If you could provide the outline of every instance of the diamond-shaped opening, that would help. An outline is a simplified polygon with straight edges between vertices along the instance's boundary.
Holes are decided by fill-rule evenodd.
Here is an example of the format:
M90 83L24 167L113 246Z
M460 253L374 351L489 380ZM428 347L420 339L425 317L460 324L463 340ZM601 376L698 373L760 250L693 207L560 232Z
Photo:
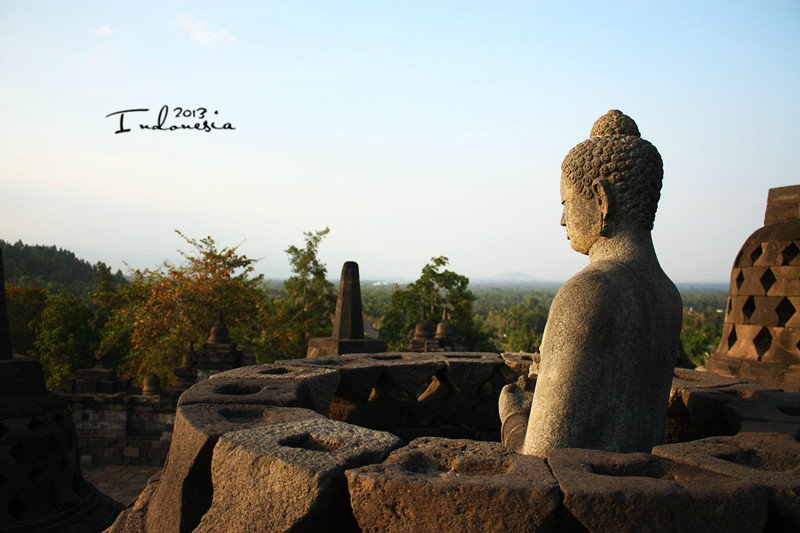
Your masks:
M61 494L57 487L53 485L50 489L48 493L47 498L48 503L53 507L57 509L61 506Z
M20 521L26 510L28 506L26 502L16 493L12 498L7 505L6 509L16 520Z
M776 277L770 268L768 268L761 277L760 282L766 294L776 281Z
M746 318L749 320L753 314L755 310L755 306L754 297L750 295L745 302L742 308L742 310Z
M37 465L33 465L28 474L28 476L32 484L36 485L40 484L43 480L45 476L45 472L42 468Z
M732 300L729 296L727 302L727 307L726 314L729 315L731 314L732 308Z
M763 327L756 336L753 340L753 343L760 360L766 352L770 349L772 342L772 336L766 327Z
M737 290L740 290L745 278L744 279L744 275L742 271L741 270L735 280Z
M9 453L16 461L19 465L23 463L28 451L26 444L22 442L17 442L12 448Z
M36 435L38 435L41 433L45 426L37 417L32 417L31 421L29 422L27 426L30 431Z
M778 327L784 327L786 324L792 317L796 311L795 307L792 304L788 298L784 297L775 309L778 315Z
M750 255L751 260L754 264L756 262L758 258L762 255L763 251L762 249L762 245L759 244L753 251Z
M800 254L800 249L793 241L788 245L787 245L781 253L782 257L782 264L785 265L789 264L792 260Z
M51 436L48 440L46 446L47 453L51 456L55 455L59 448L58 442L55 437Z
M728 349L731 349L735 343L737 339L736 329L734 325L731 329L730 333L728 336L727 341Z

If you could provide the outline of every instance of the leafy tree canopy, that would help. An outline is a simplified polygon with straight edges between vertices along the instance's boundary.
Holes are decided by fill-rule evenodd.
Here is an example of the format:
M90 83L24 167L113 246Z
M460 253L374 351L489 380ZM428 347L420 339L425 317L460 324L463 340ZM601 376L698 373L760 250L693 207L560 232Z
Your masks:
M92 289L92 284L97 272L101 267L108 268L104 263L93 265L82 259L77 258L73 252L55 246L27 245L20 240L13 244L0 239L0 245L3 249L6 285L16 285L26 287L36 287L53 292L65 290L85 300ZM126 282L122 272L118 270L112 276L117 284Z
M249 343L257 357L263 358L270 342L271 323L282 318L278 313L268 312L266 301L260 289L262 275L253 275L255 260L237 252L237 247L225 247L220 249L212 238L195 239L187 237L175 230L193 249L180 252L185 261L181 266L166 262L157 270L134 270L131 282L120 292L120 307L114 310L104 327L98 354L120 363L125 374L138 380L150 372L157 373L167 384L174 379L172 372L179 364L181 356L188 348L190 341L199 344L205 341L219 311L223 312L232 336L240 343Z
M435 324L442 315L443 310L447 310L450 321L453 325L457 340L469 350L494 350L494 346L489 342L488 335L476 327L473 315L473 304L476 296L468 289L470 279L445 268L449 261L447 257L441 256L432 258L423 268L419 279L402 289L396 285L391 297L389 308L382 321L381 330L381 337L389 343L390 349L403 349L408 343L420 318L420 310L424 309L431 322Z

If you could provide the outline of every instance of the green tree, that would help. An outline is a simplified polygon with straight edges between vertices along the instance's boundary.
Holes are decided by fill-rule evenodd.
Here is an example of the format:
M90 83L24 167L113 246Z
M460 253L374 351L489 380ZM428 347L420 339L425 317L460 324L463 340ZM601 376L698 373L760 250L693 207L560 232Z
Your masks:
M46 305L35 325L36 338L35 342L36 356L41 363L48 388L56 388L63 378L80 368L92 367L95 362L95 351L97 347L97 336L90 324L93 314L88 304L80 299L66 292L48 295Z
M390 349L401 349L407 344L413 333L420 316L420 310L424 309L431 322L435 324L442 313L443 308L447 310L455 331L458 342L464 345L467 350L493 350L494 346L489 340L487 333L476 326L473 314L474 295L469 289L469 281L467 277L445 269L449 261L447 257L441 256L432 258L423 268L419 279L402 289L397 285L392 294L388 310L381 323L381 337L389 343Z
M6 286L6 297L9 320L9 329L14 353L27 356L35 356L36 324L39 320L42 313L47 305L47 291L37 287L12 286Z
M289 298L286 302L286 313L293 318L287 326L292 340L287 347L288 351L284 356L293 357L304 356L309 337L330 336L336 301L336 288L327 278L327 269L325 264L319 260L318 255L320 243L329 232L329 227L322 230L314 232L304 232L305 245L302 249L290 244L285 251L289 258L292 274L283 284Z
M184 264L176 265L166 262L157 270L136 270L130 283L120 290L120 305L105 323L98 355L113 360L121 354L125 354L121 364L124 373L137 381L150 372L157 373L165 384L175 379L171 372L180 364L180 359L191 341L199 344L205 341L219 311L223 312L233 339L241 345L247 341L259 359L263 361L276 343L272 332L283 318L280 310L270 307L261 290L262 275L253 276L255 260L237 252L237 247L219 248L212 238L192 239L176 231L193 249L187 252L178 250L184 258Z

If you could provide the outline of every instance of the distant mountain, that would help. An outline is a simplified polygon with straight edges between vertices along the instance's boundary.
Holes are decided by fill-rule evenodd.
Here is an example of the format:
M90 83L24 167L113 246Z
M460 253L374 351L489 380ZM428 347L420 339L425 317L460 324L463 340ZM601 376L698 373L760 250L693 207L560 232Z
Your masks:
M540 280L529 275L524 273L518 272L510 272L496 275L491 278L492 280L501 281L528 282L540 282Z
M92 285L99 265L93 265L83 259L78 258L73 252L51 245L28 245L19 240L15 243L8 242L0 239L0 246L3 251L5 282L7 286L11 285L34 286L45 289L51 288L59 290L67 290L78 296L84 295ZM114 275L118 282L125 282L124 275L119 271Z

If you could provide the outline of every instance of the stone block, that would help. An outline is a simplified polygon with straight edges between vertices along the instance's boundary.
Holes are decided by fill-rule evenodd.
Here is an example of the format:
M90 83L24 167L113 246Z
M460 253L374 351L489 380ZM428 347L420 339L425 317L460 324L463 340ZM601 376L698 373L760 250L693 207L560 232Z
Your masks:
M321 417L318 413L307 409L256 405L218 404L194 404L179 407L176 412L174 433L167 460L157 491L157 495L147 512L146 523L149 530L168 533L175 532L185 533L193 530L210 506L212 494L211 466L213 449L220 436L228 432L277 423Z
M771 400L767 399L759 400L755 399L739 402L729 402L723 405L723 411L735 433L739 431L743 421L775 422L796 425L800 425L800 394L785 394L786 398Z
M744 532L762 533L767 515L767 494L763 487L668 459L644 453L623 454L596 450L574 449L555 449L548 454L547 460L564 496L563 505L591 532L628 532L635 533L672 531L679 532L717 532L721 533Z
M215 380L228 378L241 379L260 379L275 382L290 382L298 384L305 388L312 401L314 410L322 414L327 414L331 400L340 384L341 380L338 370L328 368L321 368L266 364L237 368L211 376L209 380Z
M743 379L721 376L712 372L675 367L672 385L673 389L677 389L681 391L727 387L744 383Z
M760 391L773 390L766 386L757 384L737 384L730 387L682 389L682 397L690 416L693 429L697 438L722 435L732 435L736 433L736 428L732 426L723 409L723 405L733 402L740 402L751 397Z
M769 492L770 504L766 531L800 531L800 442L792 434L747 432L727 437L713 437L696 441L655 447L653 453L670 459L766 487Z
M366 403L370 396L374 385L383 371L383 366L379 364L380 360L372 357L368 354L346 355L312 359L303 359L278 361L278 364L290 367L338 369L341 381L335 396L340 400L356 405Z
M289 380L241 379L226 377L227 378L208 379L195 384L181 395L177 406L189 405L200 403L223 404L253 404L295 407L314 408L314 400L305 384Z
M337 532L358 531L350 506L344 470L382 461L391 451L401 445L401 441L393 435L323 418L232 432L221 437L214 450L212 468L214 490L212 503L195 532L226 531L282 531Z
M346 471L351 505L361 530L367 532L429 532L456 531L460 532L557 531L560 495L557 484L542 458L517 454L498 443L443 439L423 437L394 452L382 463Z
M123 456L125 457L134 458L138 458L140 455L140 449L137 447L132 447L126 446L123 450Z

